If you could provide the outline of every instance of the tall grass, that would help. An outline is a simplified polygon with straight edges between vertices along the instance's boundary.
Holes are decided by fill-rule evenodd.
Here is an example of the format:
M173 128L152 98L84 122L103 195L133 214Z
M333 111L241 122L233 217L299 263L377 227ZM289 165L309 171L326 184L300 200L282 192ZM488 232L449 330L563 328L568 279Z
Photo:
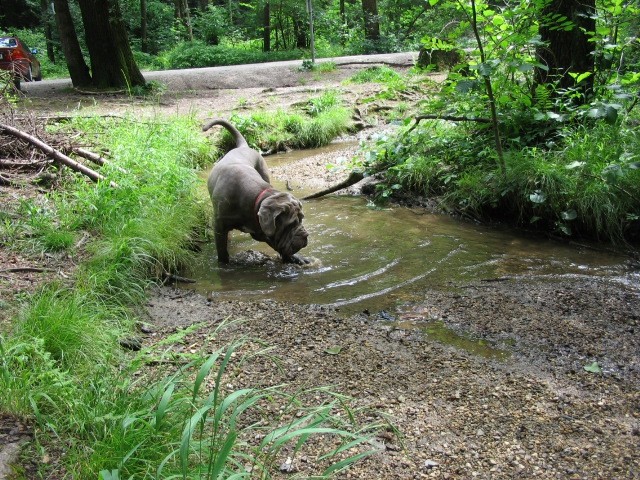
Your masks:
M569 125L560 131L556 142L547 146L523 147L515 142L504 152L508 168L505 176L498 173L493 166L491 145L483 131L476 126L455 125L439 122L424 122L410 134L382 140L368 153L372 169L385 170L387 182L379 187L381 195L390 195L395 186L431 196L438 196L446 208L467 214L479 219L505 220L522 227L533 228L568 236L577 235L606 241L619 242L629 238L629 234L640 217L640 172L637 153L640 149L640 136L637 129L623 121L612 125L602 122L587 126Z
M341 469L370 451L358 446L369 439L368 430L360 433L346 399L326 391L320 404L304 405L309 392L287 392L282 386L258 390L249 387L228 393L225 380L231 368L241 368L235 357L242 358L243 343L219 349L212 354L198 353L173 356L168 364L176 367L164 378L148 362L165 364L162 350L127 353L120 348L118 340L131 336L147 287L164 272L173 270L190 259L193 237L205 228L208 206L197 170L211 162L211 148L193 118L176 118L150 121L87 119L74 121L69 128L109 151L114 165L101 171L120 186L112 189L106 181L95 185L76 175L67 175L64 189L43 199L28 201L22 206L20 219L0 231L3 241L15 248L33 251L50 250L44 239L53 231L67 232L74 239L84 239L84 252L73 251L81 242L68 242L59 248L83 259L71 278L45 285L25 301L11 329L0 338L0 410L35 418L38 449L47 450L64 444L64 454L56 464L71 478L125 478L269 478L282 451L290 457L319 435L332 437L323 469ZM287 415L268 420L266 408L274 403ZM179 342L190 330L166 341ZM334 439L343 447L335 449Z

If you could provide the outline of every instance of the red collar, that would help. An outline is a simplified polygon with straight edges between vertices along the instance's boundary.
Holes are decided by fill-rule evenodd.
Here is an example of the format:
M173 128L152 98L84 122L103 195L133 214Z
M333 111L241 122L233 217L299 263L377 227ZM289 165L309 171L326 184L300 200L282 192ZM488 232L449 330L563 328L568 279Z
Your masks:
M271 192L274 191L272 188L268 187L264 189L257 195L254 205L254 210L256 218L257 225L261 225L260 224L258 216L258 213L260 205L266 195Z

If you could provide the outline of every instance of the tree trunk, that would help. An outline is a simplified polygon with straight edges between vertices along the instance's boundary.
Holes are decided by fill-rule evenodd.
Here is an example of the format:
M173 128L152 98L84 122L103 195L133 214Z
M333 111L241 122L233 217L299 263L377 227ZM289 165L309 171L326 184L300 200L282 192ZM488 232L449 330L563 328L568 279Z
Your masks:
M145 86L145 80L135 62L121 14L118 0L78 0L80 7L84 24L86 41L92 68L92 84L98 88L127 88L133 86Z
M306 27L306 23L303 18L303 20L297 19L293 19L294 34L296 43L296 48L304 49L308 46L306 33L307 31Z
M362 0L362 5L364 16L364 24L365 40L378 41L380 38L379 19L378 15L377 0Z
M40 0L40 3L42 15L42 23L44 27L44 31L46 42L47 56L49 60L53 63L55 63L55 55L53 47L52 24L55 20L54 19L52 7L49 0Z
M536 54L538 61L549 69L536 68L536 84L557 83L558 88L565 89L576 87L584 94L580 102L585 102L593 89L593 74L577 85L570 73L577 73L594 72L594 57L591 53L595 46L590 42L588 34L595 31L595 0L554 0L543 9L539 32L545 45L537 48ZM564 24L568 21L572 22L562 26L558 24Z
M271 40L270 42L271 34L270 7L270 1L266 0L263 11L263 51L267 52L271 51Z
M92 82L89 69L84 59L74 27L72 18L67 0L54 0L55 18L60 38L62 48L72 82L75 87L83 87L90 86Z
M141 22L140 24L141 28L141 34L140 32L141 40L141 50L145 53L149 53L148 36L147 6L147 0L140 0Z
M190 12L187 0L174 0L175 14L175 18L179 20L183 27L186 37L189 41L193 41L193 31L191 23Z

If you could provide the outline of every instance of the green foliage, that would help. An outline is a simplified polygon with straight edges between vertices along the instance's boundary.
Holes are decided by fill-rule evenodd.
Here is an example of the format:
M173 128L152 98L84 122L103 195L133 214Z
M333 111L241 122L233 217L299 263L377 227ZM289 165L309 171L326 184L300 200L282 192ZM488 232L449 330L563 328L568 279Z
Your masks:
M442 122L421 125L410 134L394 139L381 139L367 155L370 170L386 169L386 183L379 188L381 197L389 196L400 187L430 196L439 196L446 207L475 217L504 220L526 228L537 228L567 235L577 234L607 241L622 241L638 217L640 210L640 166L639 159L640 137L635 128L624 123L611 125L601 122L594 126L566 126L557 135L551 148L517 146L508 151L506 177L498 173L492 160L492 151L488 133Z
M375 66L373 67L369 67L354 74L349 81L356 83L367 83L374 82L389 85L395 85L404 81L403 76L402 76L394 70L385 66L381 67Z
M328 91L319 96L311 99L299 112L271 111L256 111L247 116L235 114L231 117L231 121L243 134L251 146L262 151L282 151L288 149L299 149L320 147L329 143L338 136L347 132L351 124L351 112L343 106L341 100L336 92ZM227 149L232 146L231 137L225 132L222 138L222 148Z
M426 113L467 118L466 122L424 122L410 134L378 142L367 154L369 167L373 171L386 170L386 182L378 187L380 198L392 196L397 190L406 189L440 197L447 207L478 218L500 218L528 228L533 227L568 235L585 235L610 241L620 241L637 227L640 193L638 189L638 135L629 114L636 107L640 76L637 72L637 7L621 8L622 2L613 1L598 5L597 30L589 33L593 39L598 69L594 72L571 72L575 87L562 89L551 83L539 84L534 73L547 67L537 62L536 50L542 46L538 32L540 18L556 29L574 28L570 19L557 16L544 19L539 15L545 2L510 2L502 7L475 0L477 26L481 42L466 50L466 58L460 65L452 67L439 95L422 101L419 108ZM467 46L474 13L466 4L434 1L438 8L455 8L463 21L444 35L430 35L423 38L426 47L447 50ZM496 169L497 150L494 136L485 123L477 123L475 119L493 122L487 113L492 102L496 106L498 131L504 153L504 168ZM582 84L595 76L594 90L586 96Z
M263 52L259 50L219 45L209 45L199 41L180 42L171 49L162 53L159 60L165 68L176 69L231 65L300 59L305 55L303 51L294 50L279 52Z
M326 452L325 460L346 451L355 449L369 438L366 433L352 434L354 413L348 406L350 400L326 390L302 391L287 395L283 386L261 389L247 388L229 392L223 382L224 376L248 359L238 356L240 348L244 346L242 342L216 351L205 357L198 354L183 367L168 377L155 382L145 390L134 405L119 405L116 411L123 412L110 418L110 436L96 444L93 456L106 467L102 474L105 479L115 476L137 477L152 465L153 478L229 478L235 475L242 478L258 474L260 478L270 478L282 450L286 449L290 457L303 456L307 441L318 435L332 436L340 442L341 448ZM281 412L280 419L290 418L293 420L255 423L244 418L270 418L266 411L277 407ZM362 451L343 462L327 463L328 468L343 468L371 451ZM310 394L326 399L315 407L302 404L300 399Z

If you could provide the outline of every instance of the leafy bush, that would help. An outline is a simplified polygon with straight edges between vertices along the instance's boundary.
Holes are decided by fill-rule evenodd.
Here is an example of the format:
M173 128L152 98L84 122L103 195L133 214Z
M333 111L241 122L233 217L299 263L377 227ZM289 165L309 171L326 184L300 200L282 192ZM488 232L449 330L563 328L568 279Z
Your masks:
M160 54L162 64L169 69L178 69L233 65L299 59L303 57L303 52L297 50L278 52L265 52L221 45L208 45L200 41L180 42L171 49Z

